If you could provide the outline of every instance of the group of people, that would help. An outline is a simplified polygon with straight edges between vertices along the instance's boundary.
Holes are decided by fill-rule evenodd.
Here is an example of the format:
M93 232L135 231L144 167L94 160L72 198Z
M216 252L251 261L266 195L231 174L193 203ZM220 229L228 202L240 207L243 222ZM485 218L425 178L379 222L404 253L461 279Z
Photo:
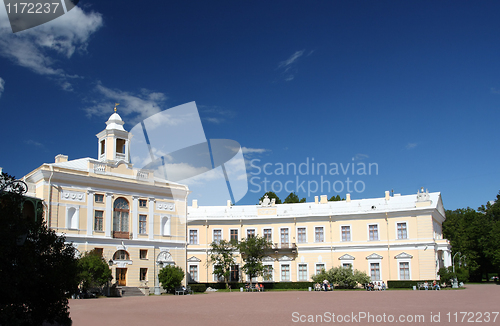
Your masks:
M380 282L371 282L367 284L366 285L366 290L369 291L385 291L386 289L386 285L384 281Z
M255 283L255 290L259 291L257 292L262 292L264 291L264 287L262 283L261 284L257 283ZM248 282L245 287L247 292L251 290L252 289L250 284Z
M323 290L325 291L329 291L333 290L333 285L330 284L328 280L325 279L321 285L319 282L315 283L314 287L315 291L319 291Z
M435 290L440 290L440 286L438 282L435 279L432 284L432 289ZM425 281L423 287L424 285L424 289L427 290L429 289L429 285L427 281Z

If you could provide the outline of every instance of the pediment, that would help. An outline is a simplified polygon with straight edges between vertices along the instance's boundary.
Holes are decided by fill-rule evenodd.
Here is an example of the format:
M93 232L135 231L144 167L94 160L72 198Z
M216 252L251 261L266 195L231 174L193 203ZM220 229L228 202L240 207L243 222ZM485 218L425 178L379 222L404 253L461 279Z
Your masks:
M381 255L374 253L366 257L366 259L382 259L383 257Z
M339 257L339 260L353 260L356 258L348 254L344 254L343 256Z
M401 252L401 253L395 256L394 258L397 259L409 259L413 258L413 256L404 252Z
M275 259L269 256L265 256L263 259L263 261L274 261Z
M194 256L191 257L186 261L191 262L200 262L202 261L198 258Z
M294 260L290 257L285 255L285 256L280 257L278 260L281 261L289 261Z

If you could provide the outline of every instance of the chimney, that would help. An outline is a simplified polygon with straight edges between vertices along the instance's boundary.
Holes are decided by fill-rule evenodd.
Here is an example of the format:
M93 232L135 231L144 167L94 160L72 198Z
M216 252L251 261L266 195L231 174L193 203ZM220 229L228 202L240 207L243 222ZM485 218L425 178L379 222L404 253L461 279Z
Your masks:
M196 199L193 199L192 202L192 208L198 208L198 204Z
M390 198L390 191L385 191L385 200L389 200Z
M55 163L59 163L66 162L68 161L68 157L67 155L59 154L55 157Z
M315 196L315 204L318 204L319 200L318 201L318 196Z
M351 198L350 193L347 193L346 196L346 202L351 202Z
M227 207L231 207L231 200L227 200Z
M328 203L327 195L321 195L320 199L320 203L324 204Z

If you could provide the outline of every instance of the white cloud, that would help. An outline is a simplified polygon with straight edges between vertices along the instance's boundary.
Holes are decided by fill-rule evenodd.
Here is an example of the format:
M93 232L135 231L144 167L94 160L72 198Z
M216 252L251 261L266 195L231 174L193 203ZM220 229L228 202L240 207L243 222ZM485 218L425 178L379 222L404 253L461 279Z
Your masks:
M354 161L358 161L363 160L369 158L369 156L365 154L357 153L359 154L357 154L353 157Z
M252 148L242 147L242 150L243 154L261 154L269 151L268 149L258 148Z
M26 140L25 143L29 145L32 145L39 148L44 148L44 145L42 143L29 139L31 140Z
M57 62L61 56L68 59L76 52L85 53L91 36L102 27L103 23L101 14L93 12L87 13L78 7L74 7L71 11L47 23L14 34L11 29L4 6L0 6L0 55L11 60L15 64L27 68L40 75L46 75L55 78L64 90L73 90L68 80L77 76L67 74L64 70L58 67Z
M283 77L285 81L292 81L295 77L296 72L297 74L296 64L299 58L304 54L305 50L299 50L301 51L297 51L291 55L288 59L280 62L278 66L278 69L282 69L283 71L282 70ZM306 56L308 56L313 53L311 52Z
M417 143L409 143L406 145L406 149L409 150L414 148L417 147Z
M93 105L84 109L89 116L97 115L98 116L106 116L111 114L115 102L120 103L118 110L120 114L125 116L136 114L136 117L129 123L134 124L147 118L161 111L161 108L164 104L167 98L164 93L154 92L144 89L143 89L137 94L116 89L111 89L106 87L99 83L95 89L103 98L97 101L93 101ZM174 122L169 115L165 115L165 119L157 123L170 124L176 123Z
M0 77L0 98L4 90L5 81Z

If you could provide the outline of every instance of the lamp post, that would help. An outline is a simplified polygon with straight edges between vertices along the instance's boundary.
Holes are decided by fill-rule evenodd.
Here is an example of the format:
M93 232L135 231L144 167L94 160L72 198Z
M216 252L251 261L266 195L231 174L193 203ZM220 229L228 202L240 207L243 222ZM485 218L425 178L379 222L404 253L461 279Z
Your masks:
M462 255L461 252L457 252L453 257L452 263L453 265L453 272L455 275L455 267L454 260L456 255L458 254L459 256L459 265L461 268L461 263L462 257L464 260L464 266L466 266L465 260L466 256L467 255ZM452 287L454 288L458 288L458 281L456 277L455 276Z
M155 289L154 291L155 295L160 295L161 293L159 283L159 272L162 267L163 269L163 262L159 261L157 261L156 264L158 267L158 269L155 276Z

